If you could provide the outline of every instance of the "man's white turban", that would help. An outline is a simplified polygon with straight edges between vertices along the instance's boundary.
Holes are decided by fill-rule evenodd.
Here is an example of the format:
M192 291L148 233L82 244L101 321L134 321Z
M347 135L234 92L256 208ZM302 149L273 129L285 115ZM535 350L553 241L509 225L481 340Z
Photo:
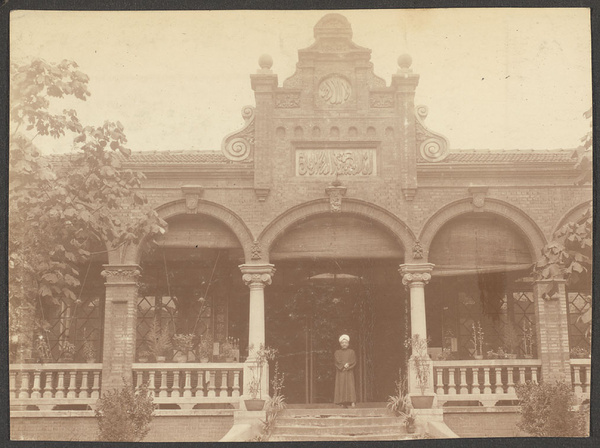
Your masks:
M349 342L350 339L348 335L344 334L339 337L339 341L340 343L345 340L345 341Z

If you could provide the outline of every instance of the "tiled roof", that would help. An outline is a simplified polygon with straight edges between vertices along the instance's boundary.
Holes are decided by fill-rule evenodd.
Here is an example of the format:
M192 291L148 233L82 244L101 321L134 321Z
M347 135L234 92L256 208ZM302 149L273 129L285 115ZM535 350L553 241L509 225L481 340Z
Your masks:
M142 152L133 152L127 161L128 163L151 164L212 164L229 164L234 163L225 157L221 151L160 151ZM247 161L242 162L247 164Z
M556 162L574 162L573 154L574 150L569 150L561 149L559 150L457 150L450 152L446 158L440 163L510 163L519 162L523 163Z

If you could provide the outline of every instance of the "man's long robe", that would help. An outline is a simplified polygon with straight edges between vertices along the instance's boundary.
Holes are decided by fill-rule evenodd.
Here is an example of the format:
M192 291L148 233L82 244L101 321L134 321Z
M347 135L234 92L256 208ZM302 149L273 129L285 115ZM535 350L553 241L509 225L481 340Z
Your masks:
M354 373L354 368L356 364L356 356L354 350L348 348L337 350L334 355L336 368L336 374L334 400L334 404L356 403L356 397ZM348 369L344 368L345 364L348 364Z

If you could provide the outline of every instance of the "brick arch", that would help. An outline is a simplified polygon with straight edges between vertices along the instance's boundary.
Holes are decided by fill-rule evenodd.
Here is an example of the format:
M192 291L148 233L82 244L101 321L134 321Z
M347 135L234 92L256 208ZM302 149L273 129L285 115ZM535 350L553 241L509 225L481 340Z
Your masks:
M341 214L353 215L366 218L380 224L392 234L405 251L405 258L412 258L412 249L416 240L414 234L409 227L396 216L377 205L356 199L344 198L341 207ZM278 237L295 224L308 218L331 213L329 199L321 199L301 204L285 211L274 220L264 229L258 239L264 252L263 258L268 258L273 244Z
M505 202L496 199L486 198L483 206L477 210L501 216L515 225L518 229L522 231L529 244L529 249L533 260L537 260L541 249L546 243L546 239L543 233L537 224L524 212L518 208ZM438 231L448 222L452 219L464 214L473 212L472 198L466 198L446 205L432 215L426 222L421 231L419 239L423 248L423 257L427 261L431 244Z
M550 240L557 230L565 224L570 221L571 221L580 214L584 212L586 208L591 207L591 200L588 200L573 207L568 211L558 220L549 236Z
M251 247L254 240L251 232L242 219L236 214L229 209L216 203L199 199L196 214L209 216L218 220L228 227L237 237L244 252L246 263L250 260ZM162 205L155 209L161 219L165 220L180 215L188 214L188 210L186 206L185 199L180 199ZM137 246L129 248L122 258L128 262L136 264L139 263L140 251L145 239Z

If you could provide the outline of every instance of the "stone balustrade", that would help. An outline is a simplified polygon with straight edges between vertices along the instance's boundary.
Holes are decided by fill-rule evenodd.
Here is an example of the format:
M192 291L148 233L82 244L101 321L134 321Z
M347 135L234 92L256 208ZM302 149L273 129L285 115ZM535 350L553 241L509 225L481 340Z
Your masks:
M9 371L9 390L10 404L12 409L43 410L53 410L61 406L68 406L72 409L86 409L93 406L100 396L101 388L101 379L102 363L45 363L43 364L10 364Z
M591 374L591 358L583 358L581 359L570 359L573 390L579 400L582 401L589 400L590 396Z
M147 381L150 390L154 395L154 402L160 405L174 405L182 409L191 409L198 404L221 403L238 403L243 392L243 363L134 363L133 368L134 385L139 385Z
M528 381L538 382L540 378L541 361L537 359L490 359L488 360L467 360L433 361L434 378L433 379L434 389L437 395L438 403L442 405L449 401L479 401L485 406L493 406L500 400L516 400L516 384Z

